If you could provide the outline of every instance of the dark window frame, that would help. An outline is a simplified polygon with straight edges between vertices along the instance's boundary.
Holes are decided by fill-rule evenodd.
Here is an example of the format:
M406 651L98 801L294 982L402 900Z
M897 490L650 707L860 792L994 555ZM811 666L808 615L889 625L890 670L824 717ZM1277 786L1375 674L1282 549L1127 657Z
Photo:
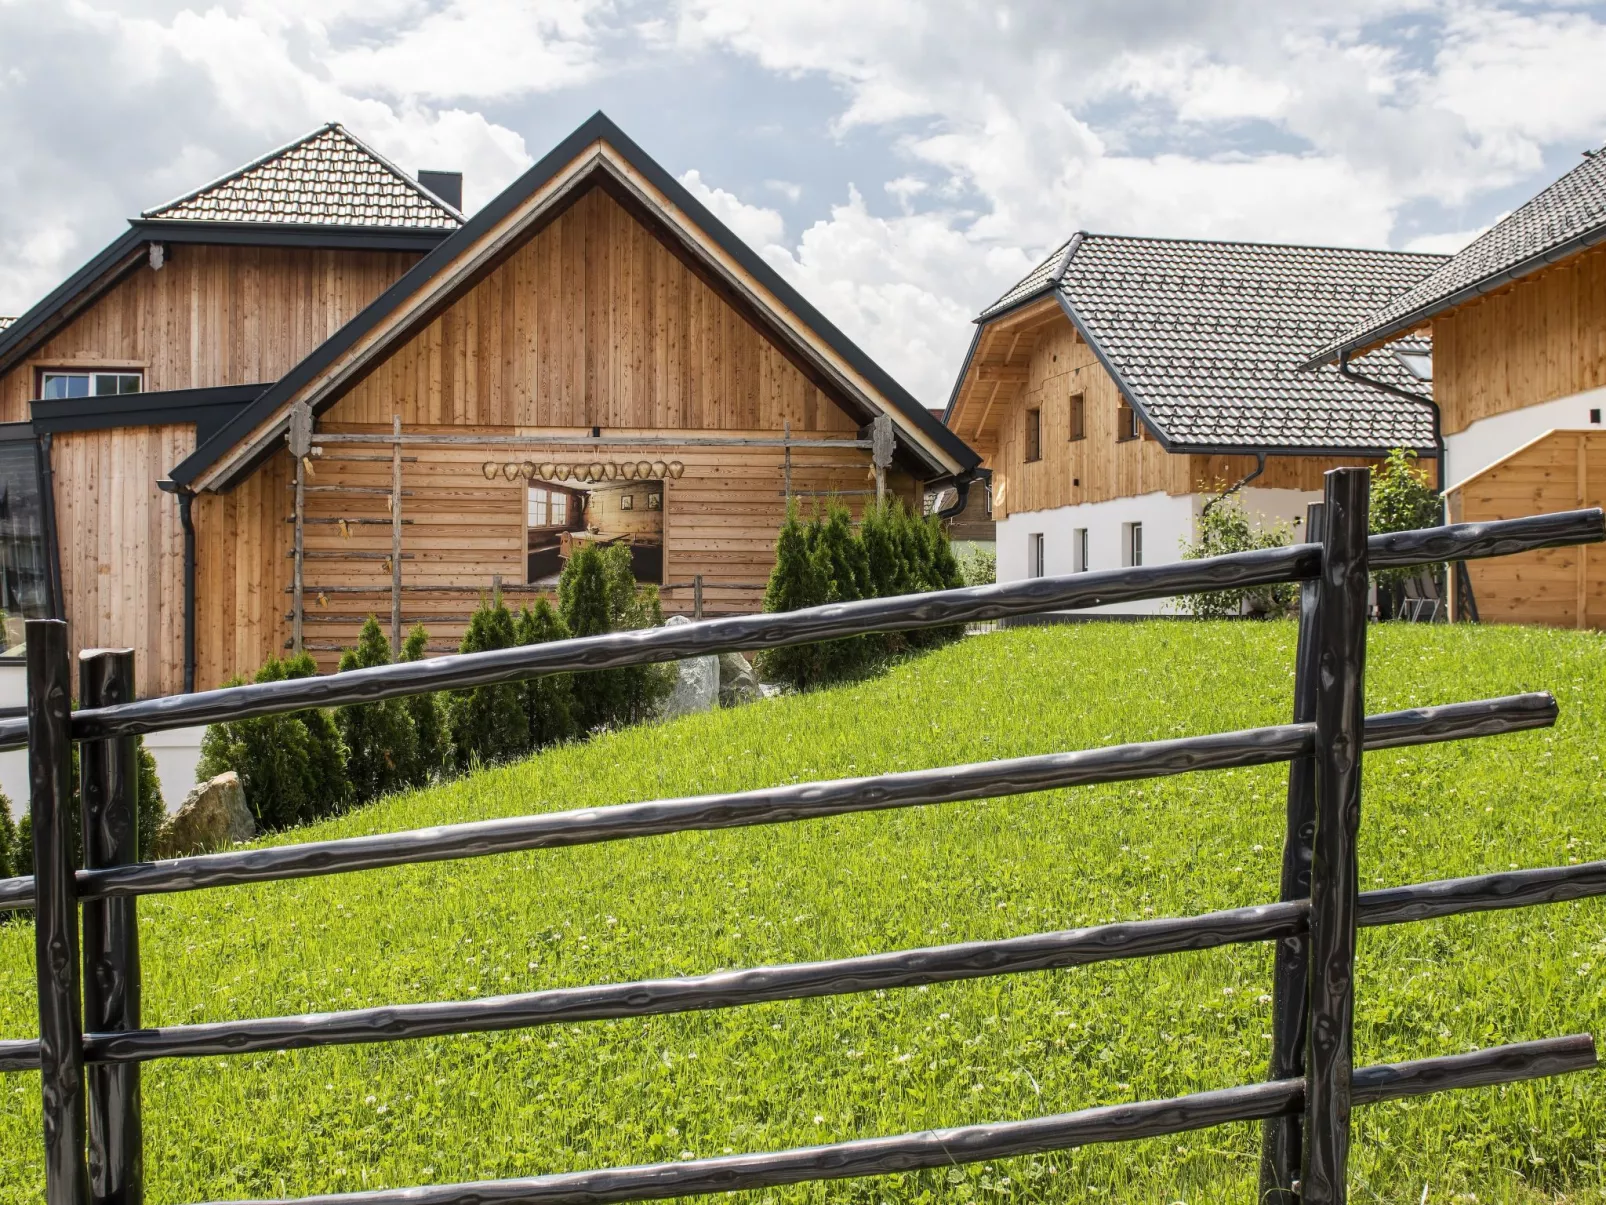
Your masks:
M1070 395L1068 407L1068 443L1086 439L1086 396L1082 391Z
M1023 442L1024 460L1027 464L1042 460L1041 417L1041 407L1032 407L1025 410L1025 429Z
M81 400L97 398L133 397L144 393L144 366L126 365L84 365L58 364L36 368L35 389L37 400L52 401ZM61 392L53 396L48 393L47 382L52 378L85 377L85 389L83 393ZM133 389L115 388L105 391L98 388L100 378L113 379L133 378L137 386Z
M1119 404L1117 419L1116 442L1130 442L1141 438L1142 429L1135 408L1123 399Z

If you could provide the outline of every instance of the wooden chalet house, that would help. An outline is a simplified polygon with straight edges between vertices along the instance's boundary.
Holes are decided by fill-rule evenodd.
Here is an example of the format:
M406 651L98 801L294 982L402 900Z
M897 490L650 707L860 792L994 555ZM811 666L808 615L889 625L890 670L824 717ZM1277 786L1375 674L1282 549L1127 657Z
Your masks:
M1606 150L1604 146L1412 286L1369 313L1315 357L1313 365L1360 363L1374 348L1393 340L1431 337L1431 363L1426 363L1443 437L1448 516L1455 522L1507 518L1606 503L1606 196ZM1599 628L1606 625L1606 556L1580 548L1551 550L1467 565L1470 595L1457 610L1487 621L1540 623Z
M709 613L757 610L787 500L836 494L857 507L883 488L918 504L928 485L968 481L979 459L605 117L597 113L470 219L459 213L460 176L404 173L339 126L330 125L131 223L127 233L0 334L0 467L6 646L15 655L24 617L55 614L68 620L74 647L135 647L142 695L208 688L299 646L329 670L370 613L399 630L424 621L438 650L454 649L472 608L497 585L518 600L548 590L578 540L629 543L638 579L666 584L669 609L691 611L695 578Z
M1327 369L1301 372L1310 349L1437 269L1445 257L1384 251L1148 238L1077 233L977 318L977 330L949 402L945 423L980 452L991 473L999 581L1176 560L1195 535L1202 507L1230 488L1263 521L1301 521L1307 502L1319 500L1323 473L1334 466L1370 463L1401 447L1431 458L1436 450L1431 405ZM1419 340L1380 347L1357 361L1354 368L1390 388L1430 388L1411 371L1428 349ZM1165 602L1112 607L1126 613L1158 612Z

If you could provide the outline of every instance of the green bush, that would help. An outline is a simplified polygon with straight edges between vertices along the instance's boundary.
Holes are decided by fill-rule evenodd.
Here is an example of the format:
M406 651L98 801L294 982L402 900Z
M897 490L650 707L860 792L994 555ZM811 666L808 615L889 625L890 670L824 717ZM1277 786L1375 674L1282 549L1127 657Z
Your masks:
M18 828L11 815L11 801L4 793L0 791L0 879L31 873L31 868L24 871L21 859Z
M965 586L991 585L996 582L996 549L976 542L962 545L956 556L961 577Z
M1374 470L1371 481L1369 505L1369 528L1371 535L1437 526L1443 522L1441 500L1431 483L1427 471L1414 463L1417 459L1416 452L1394 448L1380 468ZM1386 590L1398 587L1421 572L1420 568L1382 570L1374 574L1374 580ZM1432 571L1435 578L1442 580L1442 567L1436 565Z
M818 518L805 526L792 502L777 538L776 561L767 584L763 607L766 612L785 612L821 605L831 601L832 583L830 557L812 536L819 526ZM759 675L801 691L828 681L829 659L824 642L765 649L756 656Z
M166 810L154 756L144 745L141 737L138 752L138 860L148 862L157 831L165 818Z
M426 786L445 770L449 752L449 742L442 700L437 692L408 696L401 700L412 724L414 741L412 753L406 764L406 781L413 786ZM428 632L420 622L412 629L403 645L400 661L409 662L425 659L428 652Z
M447 703L448 729L454 764L462 772L476 765L489 765L511 760L524 754L529 748L528 725L521 696L521 683L505 683L451 691ZM518 643L512 615L499 596L483 601L472 617L458 650L462 653L476 653L512 647Z
M351 795L340 736L328 711L316 709L224 722L210 726L203 737L197 774L201 781L231 770L239 775L249 805L261 827L271 830L289 827L343 811ZM302 678L317 673L311 655L286 660L272 659L259 669L252 680L259 683ZM241 685L244 680L236 678L227 685Z
M538 749L572 737L574 730L573 675L564 673L547 675L527 680L521 686L521 696L528 729L529 747ZM526 607L520 613L516 626L517 641L521 646L566 639L569 633L562 618L543 597L533 609Z
M1258 549L1281 547L1291 543L1292 531L1290 524L1278 523L1258 527L1252 524L1237 496L1225 496L1200 514L1198 521L1198 539L1192 543L1184 542L1181 553L1183 559L1199 559ZM1188 595L1178 601L1194 617L1211 619L1234 618L1246 614L1262 617L1286 613L1298 598L1298 587L1290 582L1268 586L1221 590Z
M638 586L634 579L629 548L621 544L600 548L589 542L577 546L560 575L558 592L560 616L570 635L577 638L662 625L663 613L656 586ZM573 720L579 732L619 727L649 719L672 689L675 671L672 665L648 665L584 672L573 676Z
M166 812L153 754L145 748L142 738L136 738L138 761L138 822L137 861L148 861L157 830ZM0 792L0 876L33 874L33 858L30 813L23 809L20 822L13 822L10 815L11 801ZM75 868L82 868L81 783L78 746L74 744L70 771L72 791L69 801L69 822L72 844L72 860Z
M346 768L355 803L363 803L408 786L414 779L416 731L404 698L340 707L334 718L347 752ZM344 652L339 663L340 673L390 664L391 654L388 641L376 618L370 615L361 630L357 648Z

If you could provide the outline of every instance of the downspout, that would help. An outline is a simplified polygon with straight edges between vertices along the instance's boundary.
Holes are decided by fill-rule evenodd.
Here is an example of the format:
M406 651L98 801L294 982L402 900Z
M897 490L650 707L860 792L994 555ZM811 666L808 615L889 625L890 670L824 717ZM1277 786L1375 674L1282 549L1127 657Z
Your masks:
M1267 454L1263 452L1255 452L1256 467L1237 482L1206 502L1201 509L1201 519L1214 506L1245 487L1249 483L1263 474L1266 464Z
M941 509L936 512L937 517L943 519L951 519L963 512L968 500L968 491L972 480L969 476L955 479L956 499L950 506Z
M47 431L38 437L37 450L41 489L41 522L47 549L47 585L49 593L48 608L52 618L66 620L62 586L52 459L52 433Z
M189 693L195 690L196 664L196 545L192 511L194 493L169 479L164 479L157 482L159 489L176 495L184 541L183 568L183 692Z

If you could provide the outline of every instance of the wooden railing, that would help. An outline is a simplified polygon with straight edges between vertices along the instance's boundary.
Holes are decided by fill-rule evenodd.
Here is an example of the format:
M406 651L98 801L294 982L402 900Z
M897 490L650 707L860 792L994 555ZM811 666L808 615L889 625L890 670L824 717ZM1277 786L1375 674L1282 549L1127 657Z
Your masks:
M1606 894L1606 862L1490 874L1359 893L1356 857L1363 751L1487 736L1552 725L1558 706L1543 692L1364 716L1362 700L1369 570L1494 556L1606 539L1599 509L1367 537L1368 472L1334 470L1307 529L1320 542L1209 559L730 618L135 702L132 653L98 650L80 656L80 710L72 712L66 625L32 620L27 631L28 721L0 721L0 748L29 748L35 876L0 881L0 908L35 910L40 1036L0 1042L0 1071L41 1071L47 1201L52 1205L141 1199L140 1065L153 1059L240 1054L693 1011L1021 973L1260 941L1275 941L1273 1052L1267 1082L1058 1115L773 1152L360 1194L363 1205L466 1205L470 1202L601 1202L649 1199L933 1168L1257 1120L1265 1122L1260 1200L1319 1205L1345 1201L1351 1106L1455 1088L1505 1083L1595 1067L1595 1045L1588 1033L1541 1039L1465 1054L1353 1068L1354 949L1359 928ZM1289 762L1286 839L1279 902L1218 912L706 975L320 1014L143 1028L136 914L137 897L688 831L756 825L1279 762ZM1302 582L1292 722L1269 727L853 779L828 781L136 863L136 736L166 729L571 672L802 643L875 631L914 629L1279 582ZM74 871L68 817L71 742L81 742L84 869Z

